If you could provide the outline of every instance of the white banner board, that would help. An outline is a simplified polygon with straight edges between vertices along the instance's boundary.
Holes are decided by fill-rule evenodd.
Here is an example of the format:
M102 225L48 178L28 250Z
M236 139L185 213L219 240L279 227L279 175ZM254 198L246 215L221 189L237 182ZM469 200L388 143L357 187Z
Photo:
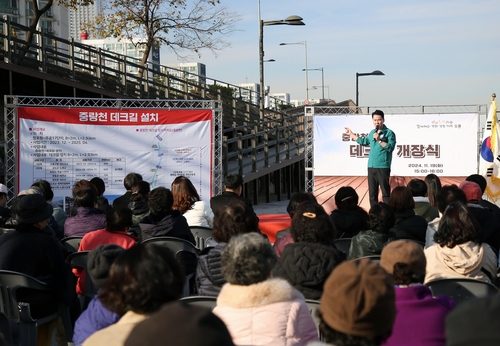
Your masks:
M397 143L393 155L391 170L391 176L425 176L431 173L441 176L466 176L477 172L478 158L477 135L478 137L478 114L410 114L396 115L385 115L385 125L395 133ZM366 136L374 127L370 115L314 115L314 176L366 176L368 156L370 150L369 146L362 147L345 134L345 127L349 127L357 136Z
M192 181L203 200L207 201L211 198L212 184L212 159L213 155L212 130L212 109L110 109L18 107L19 168L18 185L22 190L28 188L36 180L48 180L51 184L55 194L54 202L59 203L61 198L71 195L71 190L74 183L83 179L89 180L96 176L102 178L106 186L105 196L111 200L125 192L123 184L124 177L131 172L139 173L151 184L151 188L162 186L169 188L174 178L182 174Z

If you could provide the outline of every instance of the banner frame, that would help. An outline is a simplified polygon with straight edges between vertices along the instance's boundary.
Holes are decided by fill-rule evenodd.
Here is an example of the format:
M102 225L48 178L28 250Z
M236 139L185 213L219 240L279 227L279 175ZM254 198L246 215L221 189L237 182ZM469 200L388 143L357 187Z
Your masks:
M4 135L3 150L5 165L3 176L4 181L9 191L7 201L15 197L19 189L17 185L19 172L17 170L19 157L17 155L19 143L17 124L18 124L18 107L63 108L91 108L102 108L119 109L123 108L134 109L166 109L173 110L206 109L212 111L212 128L213 138L211 175L212 173L212 196L222 193L223 182L222 161L222 102L215 100L169 100L147 99L117 99L89 98L48 97L4 95Z

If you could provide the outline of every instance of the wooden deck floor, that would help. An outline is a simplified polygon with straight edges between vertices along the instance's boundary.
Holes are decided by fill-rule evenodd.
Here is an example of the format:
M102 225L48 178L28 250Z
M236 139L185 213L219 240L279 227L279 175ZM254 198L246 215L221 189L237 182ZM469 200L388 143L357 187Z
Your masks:
M339 188L345 186L350 186L354 188L359 196L359 205L368 212L370 208L368 192L368 182L366 176L338 176L334 177L328 176L316 176L314 182L314 193L318 201L325 209L327 213L329 213L336 208L334 197ZM392 189L397 186L406 186L409 181L414 178L423 179L423 177L410 177L394 176L390 178L391 188ZM459 185L467 177L439 177L443 186L453 184ZM379 200L381 200L381 196L379 196Z

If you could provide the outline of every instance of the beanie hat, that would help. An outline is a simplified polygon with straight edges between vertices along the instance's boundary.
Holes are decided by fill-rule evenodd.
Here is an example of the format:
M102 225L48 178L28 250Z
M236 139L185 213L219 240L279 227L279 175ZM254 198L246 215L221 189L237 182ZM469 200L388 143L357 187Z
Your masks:
M325 283L323 292L320 302L320 310L323 321L334 330L349 335L371 338L377 336L383 336L391 331L396 316L395 301L395 291L392 279L388 273L376 263L366 258L352 261L346 261L340 264L334 269Z
M8 190L6 186L5 185L0 183L0 193L7 194L8 194Z
M494 294L494 296L478 299L461 304L447 315L445 332L448 346L466 346L470 345L479 346L492 346L500 344L500 330L498 327L498 317L500 314L500 296Z
M147 320L140 323L133 329L125 343L125 346L175 346L179 345L202 346L234 346L231 336L226 326L221 319L211 312L209 308L188 304L182 300L171 302L166 304L157 312L151 315Z
M418 276L424 277L426 269L426 258L421 245L413 241L403 239L390 242L384 247L381 254L380 266L386 270L389 274L393 274L394 270L394 265L397 263L404 263L408 265L413 273Z
M33 224L45 220L49 219L53 212L53 207L49 204L48 204L43 196L39 194L30 194L18 196L13 204L12 212L15 217L15 220L20 224Z
M459 187L465 194L468 202L473 201L479 202L482 198L482 192L480 187L477 183L469 181L463 181L459 186Z
M114 244L108 244L106 245L100 245L94 249L89 252L87 263L87 269L91 278L93 283L99 288L103 286L107 281L109 273L109 269L116 258L125 251L122 247Z

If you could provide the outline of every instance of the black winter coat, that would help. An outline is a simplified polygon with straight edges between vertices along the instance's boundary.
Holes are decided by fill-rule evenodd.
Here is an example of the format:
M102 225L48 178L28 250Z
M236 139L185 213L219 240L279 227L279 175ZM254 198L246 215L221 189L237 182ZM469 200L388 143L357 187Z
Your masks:
M220 243L214 247L208 247L202 250L198 256L198 264L196 274L196 279L198 291L198 295L207 296L218 296L219 292L226 281L222 274L221 267L221 254L228 243Z
M401 239L407 239L414 240L420 242L425 243L425 240L428 223L423 217L416 215L413 209L411 209L401 213L396 213L396 221L395 225L391 228L389 233L390 237L394 240Z
M368 223L368 215L366 211L360 207L354 210L350 210L338 209L331 212L330 217L334 224L336 228L336 239L341 238L351 238L357 234L361 231L365 231L369 228Z
M323 289L323 285L333 269L337 265L345 259L345 255L334 247L325 245L319 243L299 242L288 244L285 248L279 259L274 271L274 275L285 279L293 286L303 294L306 299L320 299Z

